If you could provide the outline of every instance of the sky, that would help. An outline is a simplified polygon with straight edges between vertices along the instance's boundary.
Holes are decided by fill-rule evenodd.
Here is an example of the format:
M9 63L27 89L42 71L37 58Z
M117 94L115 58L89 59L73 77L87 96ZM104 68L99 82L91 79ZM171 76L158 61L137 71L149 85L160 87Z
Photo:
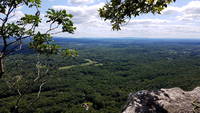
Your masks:
M41 9L43 16L48 8L52 8L57 10L64 9L69 13L73 14L74 16L72 20L77 28L74 34L64 33L59 34L55 36L62 37L70 37L85 38L83 37L90 38L119 38L123 37L150 38L200 38L200 0L178 0L174 3L169 6L163 11L161 15L156 14L156 15L149 14L140 16L141 17L132 18L129 23L123 26L121 31L113 31L111 28L111 23L103 21L103 19L99 17L97 10L105 4L106 0L42 0L42 7ZM22 16L26 13L32 13L32 10L22 7L20 7L16 12L16 16L14 19L20 18ZM43 30L48 29L49 25L45 23L45 19L43 19L43 22L39 25L42 26L38 29Z

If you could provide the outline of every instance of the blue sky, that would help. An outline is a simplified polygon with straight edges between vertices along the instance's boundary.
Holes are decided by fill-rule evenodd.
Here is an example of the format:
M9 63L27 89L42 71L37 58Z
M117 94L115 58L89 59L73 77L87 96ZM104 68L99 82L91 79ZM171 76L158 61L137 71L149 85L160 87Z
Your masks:
M97 10L104 5L106 0L42 0L42 14L44 15L45 11L49 8L53 8L58 10L61 9L66 9L68 12L73 14L74 16L73 20L77 28L76 33L72 35L67 33L63 33L55 36L64 37L131 37L154 38L200 38L200 0L177 0L176 3L171 4L168 8L163 11L161 15L154 15L150 14L141 16L136 18L132 18L128 24L123 26L121 31L112 31L111 26L109 22L104 22L98 15ZM18 9L17 14L19 17L26 13L30 12L32 11L27 9L23 7ZM42 22L40 30L47 29L48 25Z

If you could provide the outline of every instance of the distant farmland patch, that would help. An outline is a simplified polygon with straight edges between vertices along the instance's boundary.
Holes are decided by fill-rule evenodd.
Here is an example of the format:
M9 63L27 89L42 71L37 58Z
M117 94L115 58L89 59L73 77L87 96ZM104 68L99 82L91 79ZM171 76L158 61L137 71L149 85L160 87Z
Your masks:
M59 68L59 70L65 70L77 67L89 66L90 65L100 66L104 65L95 61L93 61L89 59L86 59L84 60L88 62L78 65L64 66Z

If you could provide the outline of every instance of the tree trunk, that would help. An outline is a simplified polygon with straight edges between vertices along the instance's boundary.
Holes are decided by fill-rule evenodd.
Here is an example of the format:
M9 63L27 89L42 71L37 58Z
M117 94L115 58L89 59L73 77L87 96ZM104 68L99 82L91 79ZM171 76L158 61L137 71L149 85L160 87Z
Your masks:
M0 79L4 73L4 61L2 60L4 60L2 56L0 56Z

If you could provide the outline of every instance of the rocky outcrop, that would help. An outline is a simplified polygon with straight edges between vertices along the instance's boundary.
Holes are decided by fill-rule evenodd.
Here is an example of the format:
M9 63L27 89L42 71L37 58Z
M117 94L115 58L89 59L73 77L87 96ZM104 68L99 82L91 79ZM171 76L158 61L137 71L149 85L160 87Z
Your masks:
M156 91L145 91L147 90L136 92L138 93L130 94L128 100L128 101L123 110L122 113L200 113L200 87L198 87L191 91L186 92L179 88L163 89Z

